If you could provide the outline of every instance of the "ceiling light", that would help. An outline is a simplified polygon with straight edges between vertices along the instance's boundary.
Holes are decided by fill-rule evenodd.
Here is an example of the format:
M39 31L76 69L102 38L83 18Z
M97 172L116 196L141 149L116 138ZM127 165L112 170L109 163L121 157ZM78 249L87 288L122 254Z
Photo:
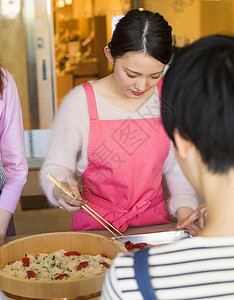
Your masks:
M55 5L59 8L61 8L65 6L64 0L57 0L56 4L58 5Z
M2 16L6 17L10 19L16 18L19 13L21 9L21 1L19 0L0 0L0 9Z

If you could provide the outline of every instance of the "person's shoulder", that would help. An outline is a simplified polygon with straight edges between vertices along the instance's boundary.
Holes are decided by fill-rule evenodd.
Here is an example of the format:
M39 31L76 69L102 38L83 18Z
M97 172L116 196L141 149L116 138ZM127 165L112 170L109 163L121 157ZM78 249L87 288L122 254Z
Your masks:
M183 252L189 252L191 251L195 253L197 251L195 250L202 251L209 248L210 247L218 247L221 243L225 243L230 242L234 247L234 237L227 239L229 238L218 238L216 237L212 238L202 237L198 236L194 237L191 235L187 235L185 230L184 234L181 230L181 238L171 243L162 245L162 247L157 247L159 246L153 247L155 246L151 247L150 246L149 255L166 255L170 256L171 255L175 257Z
M14 77L13 76L6 68L1 66L0 69L1 67L1 71L3 75L3 80L5 79L7 81L13 82L15 83Z
M73 101L71 100L75 101L78 100L77 97L80 97L85 95L85 93L84 89L82 85L77 85L79 86L76 86L67 93L64 98L63 101Z
M18 92L17 86L15 81L12 75L6 68L2 67L0 67L1 69L1 79L3 83L3 88L1 96L1 98L6 104L7 105L18 107L20 106L20 102Z
M0 65L1 73L6 77L11 76L10 72L5 68L1 66Z
M60 106L56 115L56 124L62 120L70 120L70 123L75 122L81 122L87 119L88 117L88 106L84 89L82 86L76 86L65 96Z
M6 88L12 85L12 84L15 85L15 81L12 75L6 68L2 67L0 67L2 75L2 79L4 84L5 89Z
M86 101L86 97L84 88L80 85L75 87L67 93L64 97L60 106L60 110L63 109L65 109L72 106L74 109L83 105Z
M134 262L134 252L132 251L125 251L123 252L119 252L114 260L114 264L112 264L116 267L122 267L120 266L128 267L132 267Z

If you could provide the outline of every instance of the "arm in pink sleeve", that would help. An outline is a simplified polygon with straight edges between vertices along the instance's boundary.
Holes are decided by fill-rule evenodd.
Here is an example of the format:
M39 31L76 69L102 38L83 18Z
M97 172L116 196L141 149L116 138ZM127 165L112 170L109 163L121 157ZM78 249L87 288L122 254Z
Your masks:
M28 168L25 152L24 141L24 132L22 114L18 92L15 82L11 75L5 70L3 71L7 79L4 83L5 87L3 91L3 99L0 100L0 151L5 174L6 172L7 182L4 186L0 198L0 208L14 213L21 194L22 190L27 178Z
M184 175L174 155L173 146L171 142L171 147L167 158L164 164L163 169L163 173L165 176L168 188L170 192L170 197L168 201L168 208L171 215L177 217L177 210L182 207L186 207L190 208L194 211L198 206L200 201L201 201L193 188L187 179Z

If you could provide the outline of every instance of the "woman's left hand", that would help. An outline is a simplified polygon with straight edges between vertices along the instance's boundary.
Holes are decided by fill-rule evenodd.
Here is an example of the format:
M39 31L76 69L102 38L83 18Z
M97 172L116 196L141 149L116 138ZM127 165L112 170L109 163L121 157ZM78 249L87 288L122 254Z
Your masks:
M204 203L203 203L194 211L183 221L179 223L179 222L177 223L176 228L177 229L185 228L188 229L188 226L195 221L198 220L198 222L200 229L202 229L204 228L206 224L207 218L206 204Z
M200 230L193 222L194 221L198 218L196 218L193 217L194 212L191 208L183 207L178 209L177 219L177 223L175 227L175 229L186 229L191 232L194 236L197 236Z

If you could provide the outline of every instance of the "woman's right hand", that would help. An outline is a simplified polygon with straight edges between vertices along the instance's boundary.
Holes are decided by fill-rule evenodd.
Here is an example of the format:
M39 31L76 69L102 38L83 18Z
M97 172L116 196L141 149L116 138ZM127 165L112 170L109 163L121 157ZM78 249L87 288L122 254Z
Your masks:
M76 199L74 199L71 197L65 194L61 189L56 186L54 188L54 197L58 200L59 208L60 208L67 212L74 212L78 211L83 208L81 206L87 203L87 201L84 201L81 196L77 185L69 185L68 183L64 182L61 183L70 190L71 190Z

